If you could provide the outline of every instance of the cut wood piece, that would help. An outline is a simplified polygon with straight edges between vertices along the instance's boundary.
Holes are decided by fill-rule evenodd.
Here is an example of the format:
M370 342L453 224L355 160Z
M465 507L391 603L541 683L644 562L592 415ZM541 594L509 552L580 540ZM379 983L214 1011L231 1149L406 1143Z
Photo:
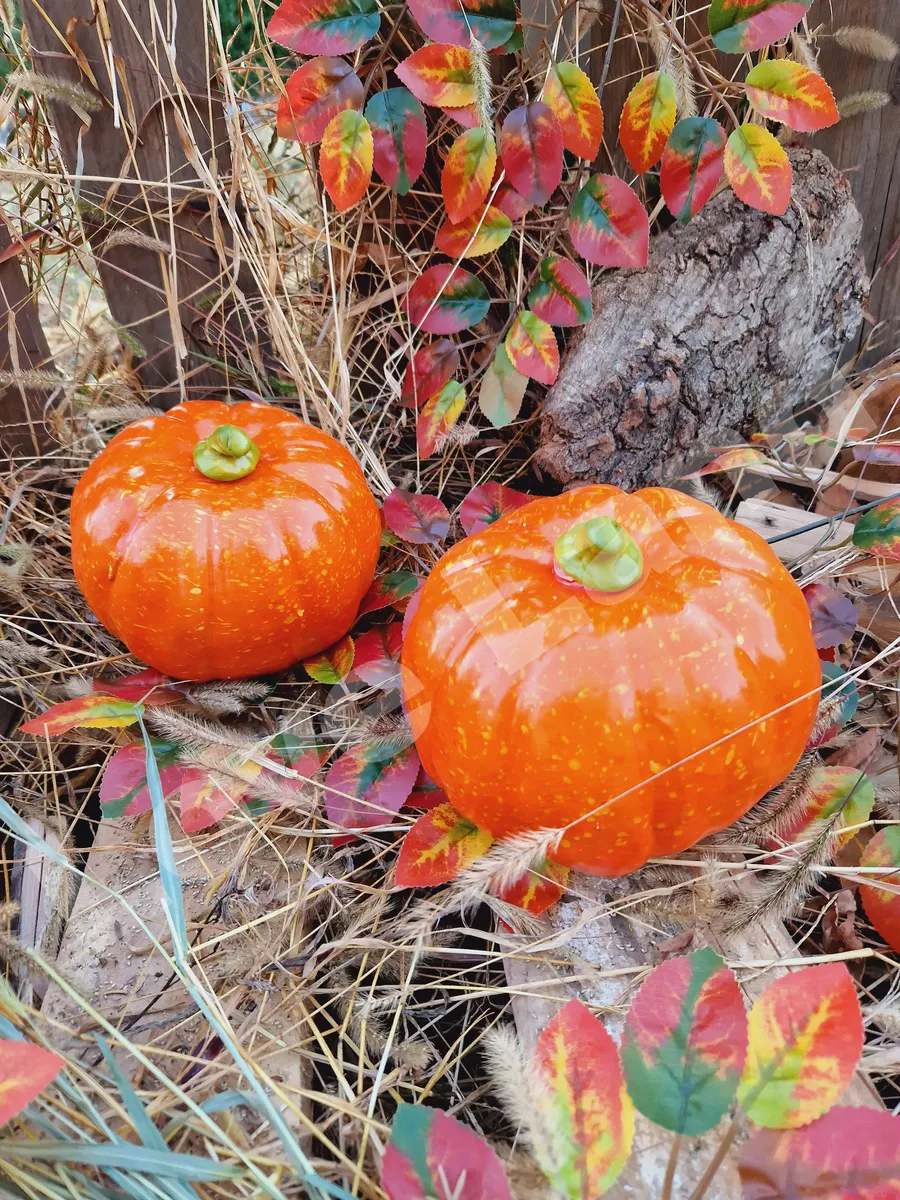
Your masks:
M869 282L859 253L861 222L847 182L819 152L797 149L790 152L794 175L792 203L784 217L776 218L744 206L730 191L718 194L688 226L672 228L654 240L647 269L605 273L594 295L595 316L571 347L544 404L539 462L561 481L605 481L628 489L668 481L684 473L687 462L707 448L730 444L809 396L812 388L832 371L840 349L858 328Z
M630 878L606 879L578 874L571 877L567 897L547 912L557 948L545 955L506 955L504 961L518 1037L529 1051L534 1046L539 1032L564 1002L574 996L594 1007L609 1032L618 1040L633 993L660 956L655 946L675 932L645 914L628 915L628 898L647 888ZM785 961L796 963L802 957L782 922L766 918L756 926L738 934L722 935L698 923L691 949L711 944L735 970L749 1004L772 980L787 972ZM624 1171L606 1195L609 1200L625 1200L660 1196L673 1136L636 1113L634 1149ZM687 1200L709 1162L726 1126L725 1121L705 1136L687 1139L680 1156L673 1200ZM740 1147L733 1147L706 1196L708 1200L732 1200L741 1194L736 1170ZM883 1107L872 1083L859 1071L840 1102L878 1108ZM750 884L742 877L729 884L746 895ZM596 973L588 984L582 980L589 969ZM566 978L577 972L578 983Z
M740 502L735 514L735 522L753 530L766 540L784 534L794 535L772 545L772 549L782 561L791 562L809 554L813 555L809 565L814 564L821 547L835 544L852 537L853 526L848 522L835 519L831 526L824 526L801 533L793 533L821 519L817 514L758 498ZM823 557L834 551L822 551Z
M59 938L68 916L71 876L62 866L34 848L17 841L11 884L11 897L19 903L18 939L22 945L35 949L45 961L54 962L59 948ZM25 1004L32 1004L44 997L47 989L47 980L19 967L19 996ZM60 839L37 818L27 818L26 824L55 851L60 851Z

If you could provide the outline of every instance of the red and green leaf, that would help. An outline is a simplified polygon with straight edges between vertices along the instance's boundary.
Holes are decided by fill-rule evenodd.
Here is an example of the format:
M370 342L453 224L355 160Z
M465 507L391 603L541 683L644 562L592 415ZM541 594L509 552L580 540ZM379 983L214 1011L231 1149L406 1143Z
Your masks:
M656 71L640 80L631 90L622 109L619 127L619 141L630 164L639 174L645 172L658 161L674 128L676 119L676 95L674 82L666 71Z
M346 828L370 828L390 823L390 819L400 810L412 791L419 771L420 763L414 746L392 746L388 739L380 738L353 747L335 761L326 774L324 786L326 812L331 823Z
M703 467L696 471L682 477L687 480L717 473L743 469L749 466L767 462L768 458L762 451L749 447L739 447L720 454Z
M519 222L530 210L532 205L513 188L511 184L503 180L493 198L493 206L507 215L512 222Z
M502 428L514 421L518 415L528 384L528 378L514 367L509 357L505 344L500 344L482 379L479 395L479 409L495 428Z
M215 824L247 798L247 789L238 779L217 773L192 767L186 769L185 776L179 789L181 827L187 833L201 831ZM248 763L242 769L251 775L258 774L261 770L256 764Z
M425 35L433 41L468 47L472 35L488 50L504 47L515 34L517 17L515 0L469 0L464 5L455 0L409 0L409 10Z
M143 709L142 705L113 696L94 692L54 705L38 717L32 718L20 727L22 732L43 736L56 736L77 728L99 728L108 729L126 727L136 722Z
M482 128L478 127L466 131L455 140L450 149L442 169L441 186L446 209L451 222L459 223L481 208L491 184L497 159L496 148L492 133Z
M812 582L803 589L803 594L809 608L815 645L820 649L825 649L839 645L849 640L857 627L858 619L858 611L846 595L825 584Z
M402 540L415 544L436 544L449 534L450 518L447 508L439 498L432 495L411 493L402 489L395 489L384 501L383 510L384 516L389 528Z
M577 326L591 319L592 305L590 284L580 267L568 260L558 256L548 256L542 260L539 270L539 280L530 291L528 298L528 306L534 314L550 325Z
M170 705L185 699L186 692L172 685L173 680L152 668L116 680L94 679L91 686L94 692L113 697L118 699L142 704L146 707Z
M430 811L442 805L448 803L446 795L442 789L433 781L423 767L419 773L414 789L407 801L406 807L410 807L425 811Z
M634 1111L624 1083L616 1045L602 1025L579 1000L570 1000L542 1031L536 1045L534 1066L547 1088L532 1099L543 1118L550 1143L549 1157L535 1148L541 1166L556 1191L573 1200L602 1195L621 1172L631 1149L634 1126Z
M443 338L422 347L417 351L406 370L401 389L401 398L411 407L420 407L424 401L439 392L448 381L452 378L459 366L460 356L458 347L448 339Z
M859 875L860 894L867 917L876 930L893 950L900 952L900 826L893 825L881 828L867 844L860 860L860 866L868 868L883 868L883 872ZM898 890L891 891L879 884L885 884Z
M510 361L515 369L525 376L543 384L550 385L555 381L559 370L559 350L555 333L549 324L527 309L518 314L504 344Z
M388 690L400 686L400 655L402 647L402 627L400 623L395 622L377 626L356 638L356 649L353 670L355 676L368 685Z
M818 823L836 818L834 828L837 846L842 846L855 835L856 829L844 834L837 831L863 824L868 820L875 802L875 793L871 780L858 769L840 765L820 765L812 772L804 788L805 807L781 828L778 841L767 841L767 845L771 850L801 842L814 835ZM777 861L784 861L783 853Z
M892 499L865 513L857 520L852 537L853 546L874 556L900 561L900 499Z
M492 253L504 244L512 234L512 222L506 214L492 205L485 210L479 209L460 223L444 222L438 230L435 240L436 249L454 258L475 257Z
M512 1200L503 1165L489 1144L467 1127L438 1109L401 1102L394 1118L390 1139L382 1159L381 1184L390 1200Z
M792 179L791 165L784 149L770 132L761 126L745 124L734 131L727 140L724 156L725 173L736 195L749 206L777 215L784 215L790 202Z
M317 682L328 685L340 684L345 680L354 664L355 650L353 638L348 634L337 643L319 654L303 662L303 666L309 676Z
M391 606L403 610L405 603L421 584L421 579L408 570L400 569L385 574L375 580L361 602L357 617Z
M267 29L269 38L281 45L302 55L339 55L352 52L376 35L379 28L381 16L376 0L283 0L270 19Z
M36 1045L14 1039L1 1039L0 1044L0 1128L7 1123L33 1100L54 1080L65 1065L65 1061L61 1056Z
M439 439L446 436L461 415L466 403L466 391L462 384L455 380L451 380L435 395L430 398L421 409L416 428L418 455L424 459L434 453Z
M146 754L144 745L140 743L119 747L107 761L100 784L99 798L103 815L108 818L140 815L151 810L152 802L146 775ZM180 748L173 743L154 738L151 742L158 769L163 794L166 800L178 792L188 769L179 764Z
M500 140L500 156L507 177L516 191L532 205L542 206L560 184L563 166L563 142L560 124L551 108L545 103L538 101L518 107L510 112L503 123Z
M570 873L570 868L541 857L532 863L528 870L511 883L496 892L498 898L535 915L541 914L558 901L564 893Z
M541 98L556 116L559 123L564 147L572 153L591 162L598 154L603 132L603 115L600 101L594 88L585 72L573 62L562 62L553 65L545 83Z
M721 125L711 118L689 117L677 122L663 152L660 173L660 184L663 199L672 214L680 224L687 224L712 196L722 176L724 165L725 135Z
M863 1040L862 1017L853 981L843 963L834 962L803 968L771 983L753 1005L749 1018L749 1047L745 1068L737 1096L753 1123L775 1129L796 1128L817 1119L835 1104L852 1077L861 1052Z
M359 78L347 62L340 58L323 56L312 59L297 69L287 80L278 106L276 123L279 136L306 144L319 142L332 119L342 111L362 109L364 97L364 88Z
M621 1044L621 1058L629 1093L637 1108L656 1124L681 1135L699 1135L714 1127L730 1107L741 1078L747 1052L747 1016L741 991L734 975L717 953L708 947L684 957L673 958L657 966L637 993L627 1016Z
M395 69L395 74L418 99L424 103L446 108L461 108L474 105L475 99L470 53L467 47L443 43L435 43L424 46L403 60Z
M435 886L452 881L490 848L493 839L487 831L481 830L466 818L462 817L449 803L443 803L419 817L404 838L396 867L396 884L402 887L416 887Z
M319 169L325 187L338 211L345 211L357 203L365 193L371 179L373 160L373 138L368 122L359 112L348 110L337 115L329 124L324 133L320 150Z
M812 0L759 0L748 3L737 0L712 0L708 13L709 30L716 47L727 53L742 54L763 48L786 36L805 16Z
M798 1200L805 1198L824 1200L895 1200L900 1194L900 1119L887 1111L868 1107L837 1106L815 1122L801 1129L788 1131L758 1130L742 1149L738 1165L743 1200Z
M459 512L460 522L467 535L480 532L505 515L531 502L534 497L505 486L497 481L490 481L471 490L462 502Z
M421 173L425 163L427 143L427 126L423 108L409 90L403 87L393 87L375 93L366 105L365 116L370 126L373 139L373 165L375 171L385 184L400 195L406 195Z
M405 308L412 326L434 334L447 334L459 332L481 321L488 314L490 303L487 291L481 280L463 269L448 263L437 265L426 270L412 286L405 299Z
M751 105L766 119L781 122L798 131L811 132L837 123L839 116L833 93L821 75L797 62L786 59L768 59L754 66L746 76L745 85Z
M649 224L647 215L637 195L622 180L610 175L593 175L577 194L570 209L569 220L570 237L577 253L587 261L601 266L640 268L646 266L649 248Z

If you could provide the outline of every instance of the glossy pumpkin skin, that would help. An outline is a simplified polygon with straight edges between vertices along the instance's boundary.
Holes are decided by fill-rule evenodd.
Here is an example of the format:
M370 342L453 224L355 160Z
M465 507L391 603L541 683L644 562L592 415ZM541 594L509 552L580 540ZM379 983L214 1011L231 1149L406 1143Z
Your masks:
M333 644L346 633L373 578L380 545L380 514L355 458L334 439L277 407L255 403L224 404L216 401L190 401L161 416L138 421L119 433L89 467L75 488L71 509L72 558L76 578L93 612L139 659L177 679L202 680L258 675L278 671ZM244 430L259 448L259 462L244 478L222 482L205 477L193 463L194 446L225 424Z
M662 487L629 494L598 484L534 501L452 548L430 574L405 639L402 662L406 703L423 766L460 812L498 838L527 830L567 827L551 858L585 871L612 876L629 873L656 856L673 854L733 822L791 772L813 728L821 676L807 605L798 587L763 540L702 503ZM553 553L558 537L580 523L600 516L615 518L644 554L640 581L618 593L599 592L558 574Z

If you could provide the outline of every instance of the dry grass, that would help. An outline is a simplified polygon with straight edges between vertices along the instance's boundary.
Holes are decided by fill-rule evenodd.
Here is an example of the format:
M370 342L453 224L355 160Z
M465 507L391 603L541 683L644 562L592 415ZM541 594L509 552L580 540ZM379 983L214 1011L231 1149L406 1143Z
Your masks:
M132 736L82 731L50 745L14 732L21 718L83 688L89 679L141 669L87 611L71 574L66 503L82 468L121 424L154 409L154 394L137 386L127 342L119 343L84 236L84 206L99 204L111 180L86 181L77 194L46 132L46 90L32 79L11 84L4 99L15 120L7 157L27 178L5 169L3 206L17 228L55 230L22 260L37 293L60 383L53 401L57 447L38 461L22 457L0 481L0 586L3 610L0 655L3 795L53 849L60 879L45 868L40 939L9 909L0 910L0 952L8 970L0 986L2 1021L66 1054L68 1082L32 1104L5 1136L86 1145L119 1139L152 1146L148 1124L162 1131L168 1151L238 1168L234 1178L192 1184L207 1197L326 1195L325 1184L377 1198L378 1161L398 1101L436 1103L495 1138L512 1137L484 1065L489 1034L508 1017L507 953L528 959L553 931L523 918L512 935L499 930L481 878L427 900L391 886L398 844L412 818L404 814L342 846L319 809L321 782L312 779L297 802L256 817L242 808L212 830L186 839L173 816L169 830L182 879L190 949L180 956L162 913L163 888L148 819L101 821L97 788L111 749ZM379 190L343 220L320 206L304 152L273 137L273 84L278 67L261 31L240 62L215 38L208 48L229 106L228 135L235 187L209 175L205 190L230 217L227 236L256 287L239 298L224 254L219 305L241 311L272 338L264 361L249 342L235 357L240 385L316 421L354 449L377 496L404 484L440 494L451 508L485 478L537 491L552 486L533 474L536 406L500 435L472 415L477 437L452 441L432 460L418 460L410 412L396 402L407 350L399 302L410 279L427 266L439 211L427 178L402 210ZM178 711L150 717L151 731L192 739L198 762L240 774L240 763L283 730L348 746L373 729L374 694L326 691L298 670L261 697L243 688L195 689ZM885 748L874 769L887 819L895 818L897 636L892 576L876 583L841 567L847 556L837 547L815 574L878 601L868 633L858 633L846 664L857 673L864 700L855 729L881 728ZM714 845L691 872L647 877L625 898L611 900L585 919L588 930L615 914L650 924L663 937L684 922L713 918L718 899ZM184 1183L133 1167L3 1157L11 1194L32 1197L101 1196L100 1181L141 1197L195 1195ZM896 962L881 953L856 964L876 1032L869 1051L889 1093L900 1053ZM834 881L817 842L773 904L809 949L822 950L822 919ZM497 263L494 295L522 296L531 265L555 244L562 208L510 243L512 254ZM509 314L504 310L463 340L464 378L472 389ZM572 950L570 933L555 931L549 960L560 975L580 972L595 987L603 977ZM436 552L402 545L387 553L383 566L428 572ZM2 863L7 894L22 886L13 876L23 843L7 838ZM819 500L821 512L853 505L854 484ZM234 354L236 347L209 322L210 355ZM545 35L564 55L571 27L553 24ZM626 6L622 37L642 28L640 7ZM261 1107L260 1093L285 1120L281 1136ZM770 879L748 832L741 848ZM590 6L575 7L582 32L596 17ZM538 53L526 59L529 81L544 70ZM860 918L857 929L868 947L882 946ZM795 503L813 506L810 490L794 485ZM774 442L788 461L797 447Z

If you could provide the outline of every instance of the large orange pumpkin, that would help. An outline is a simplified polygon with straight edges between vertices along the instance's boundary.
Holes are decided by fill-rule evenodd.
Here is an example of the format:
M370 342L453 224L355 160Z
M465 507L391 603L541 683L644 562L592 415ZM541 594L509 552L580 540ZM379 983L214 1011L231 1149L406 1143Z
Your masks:
M374 574L380 543L380 515L357 462L336 440L281 409L258 403L191 401L161 416L136 422L118 434L90 466L74 490L71 509L72 557L77 581L96 616L141 660L175 678L198 680L247 676L277 671L332 644L347 632Z
M656 487L628 495L611 486L589 486L532 502L454 547L433 569L411 621L403 650L404 693L422 764L460 812L496 837L551 827L567 830L551 856L562 863L605 876L626 874L654 857L678 852L739 817L793 769L809 737L817 708L820 668L806 604L800 590L763 540L706 505L671 490Z

